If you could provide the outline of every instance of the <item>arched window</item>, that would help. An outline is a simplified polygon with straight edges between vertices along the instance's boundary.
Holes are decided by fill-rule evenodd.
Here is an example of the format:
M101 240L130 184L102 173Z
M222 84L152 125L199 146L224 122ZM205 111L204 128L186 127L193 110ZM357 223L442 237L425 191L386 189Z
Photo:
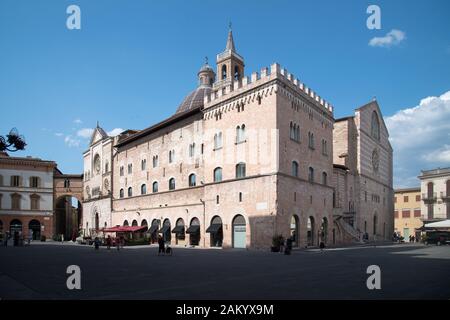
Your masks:
M152 187L152 192L154 193L158 192L158 182L154 181L156 182L153 182Z
M220 167L218 167L214 169L214 182L218 182L222 181L222 168Z
M236 178L244 178L246 175L246 164L242 162L236 165Z
M145 195L147 191L146 190L146 184L142 184L141 187L141 195Z
M327 155L328 154L327 145L327 141L323 139L322 142L322 153L323 155Z
M378 116L376 111L373 111L372 113L371 126L371 134L373 138L379 141L380 139L380 124Z
M133 220L132 222L132 226L138 226L138 224L137 220Z
M309 171L308 178L309 182L312 182L310 183L314 182L314 169L311 167L309 167Z
M16 193L12 194L11 195L11 209L14 210L20 210L21 208L21 195Z
M94 167L94 169L96 174L100 174L101 168L101 160L99 155L97 153L94 157L94 163L93 161Z
M328 173L324 172L322 174L322 184L327 185L327 174Z
M129 226L129 223L126 219L123 223L123 226Z
M194 157L195 153L195 143L193 143L189 145L189 155L190 157Z
M158 156L156 155L154 156L153 157L153 168L156 168L158 165Z
M33 210L39 210L40 208L40 196L36 194L32 194L31 196L30 194L30 209Z
M64 182L64 188L70 188L70 179L65 179Z
M124 168L122 165L120 168L120 176L124 176ZM89 179L89 174L88 177Z
M142 159L141 162L141 169L142 171L146 170L146 159Z
M300 140L300 127L299 125L295 125L294 132L294 137L295 141L299 142Z
M128 197L132 197L132 187L129 187L128 190Z
M290 125L290 139L292 139L293 141L294 137L294 125L291 120Z
M132 174L132 164L128 164L128 174Z
M238 81L239 79L240 81L240 76L239 67L237 66L235 66L234 71L234 80Z
M298 177L298 163L296 161L292 161L292 174L294 177Z
M148 226L147 220L145 219L144 218L141 222L141 226Z
M222 65L221 75L221 79L223 80L227 78L227 69L226 65Z
M236 143L244 142L245 140L245 124L240 125L242 126L237 126L236 129Z
M218 149L222 147L222 132L219 132L214 135L214 149Z
M169 190L174 190L175 188L175 178L170 178L169 183Z
M169 153L169 163L172 163L174 160L175 156L175 152L174 150L170 150Z
M315 148L314 145L314 134L311 132L309 132L308 135L308 145L310 149L314 149Z
M119 196L120 198L124 198L124 189L120 189Z
M194 174L190 174L189 177L189 187L193 187L196 186L196 175Z

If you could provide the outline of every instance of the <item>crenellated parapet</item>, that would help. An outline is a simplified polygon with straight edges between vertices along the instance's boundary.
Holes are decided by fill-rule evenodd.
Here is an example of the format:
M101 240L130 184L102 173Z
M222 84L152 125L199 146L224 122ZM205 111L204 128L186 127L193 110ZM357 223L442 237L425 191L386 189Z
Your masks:
M262 98L274 92L281 91L293 100L298 99L303 99L316 107L319 112L327 114L332 117L333 115L333 106L304 84L286 69L281 67L278 63L274 63L269 68L265 67L261 69L260 73L254 71L250 77L244 75L241 80L230 81L219 86L214 86L219 90L213 90L211 93L204 96L204 105L205 117L211 116L211 111L217 112L223 109L225 111L241 103L245 103L249 100L252 101L259 96Z

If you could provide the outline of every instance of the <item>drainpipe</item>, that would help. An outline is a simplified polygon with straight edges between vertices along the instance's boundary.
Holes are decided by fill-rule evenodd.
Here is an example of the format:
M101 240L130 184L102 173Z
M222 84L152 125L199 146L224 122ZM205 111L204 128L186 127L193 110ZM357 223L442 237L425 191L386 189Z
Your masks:
M203 207L203 237L202 235L203 242L203 246L205 249L206 245L205 239L206 235L206 224L205 226L206 221L205 218L206 220L205 213L206 209L205 208L205 200L204 202L201 198L200 201L202 203Z

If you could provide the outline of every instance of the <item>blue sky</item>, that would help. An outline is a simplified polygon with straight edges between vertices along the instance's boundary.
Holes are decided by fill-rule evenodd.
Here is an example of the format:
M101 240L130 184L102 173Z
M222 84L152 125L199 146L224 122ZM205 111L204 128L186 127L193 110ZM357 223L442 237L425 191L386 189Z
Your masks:
M246 75L276 61L335 106L335 116L340 117L353 114L353 110L376 96L388 123L395 152L395 186L414 185L420 169L450 166L450 94L446 95L450 88L450 1L260 1L222 1L58 0L35 1L1 0L0 5L0 106L1 110L0 133L5 134L14 126L26 137L28 149L16 155L29 155L55 160L65 173L82 173L82 153L87 147L87 134L97 121L108 131L118 128L142 129L171 115L186 94L197 86L196 74L207 55L212 63L216 54L224 49L229 21L231 21L237 50L246 60ZM66 25L66 7L76 3L81 9L81 30L67 30ZM381 30L369 30L366 26L367 8L371 3L381 7ZM384 46L370 46L369 41L375 37L385 37L389 43ZM393 29L401 33L401 38L388 36ZM423 119L436 121L437 125L431 125ZM415 134L424 136L416 143Z

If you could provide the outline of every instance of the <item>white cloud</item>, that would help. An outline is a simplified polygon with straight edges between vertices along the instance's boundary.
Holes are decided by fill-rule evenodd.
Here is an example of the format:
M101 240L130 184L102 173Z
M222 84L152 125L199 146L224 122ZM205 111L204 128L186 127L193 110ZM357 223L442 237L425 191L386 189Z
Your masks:
M67 135L64 140L65 143L70 147L79 147L80 143L80 140L77 139L72 137L71 135Z
M114 129L106 133L110 136L116 136L123 132L125 130L121 128L114 128Z
M428 162L438 162L450 164L450 145L445 144L444 146L429 153L421 156L423 159Z
M55 132L55 136L60 137L61 137L65 134L57 132L56 134Z
M376 37L372 38L369 42L369 46L376 47L388 47L399 44L401 42L406 39L406 35L403 31L395 29L392 29L391 31L387 33L384 37Z
M89 128L83 128L77 131L77 136L87 139L89 139L91 136L94 130L95 129Z
M73 123L78 124L82 124L83 123L81 119L78 118L74 120Z
M400 110L392 116L385 117L385 121L389 131L390 136L390 140L394 150L394 187L405 187L418 185L419 181L416 177L420 174L420 170L431 169L440 166L450 166L450 90L438 97L433 96L422 99L417 106Z

